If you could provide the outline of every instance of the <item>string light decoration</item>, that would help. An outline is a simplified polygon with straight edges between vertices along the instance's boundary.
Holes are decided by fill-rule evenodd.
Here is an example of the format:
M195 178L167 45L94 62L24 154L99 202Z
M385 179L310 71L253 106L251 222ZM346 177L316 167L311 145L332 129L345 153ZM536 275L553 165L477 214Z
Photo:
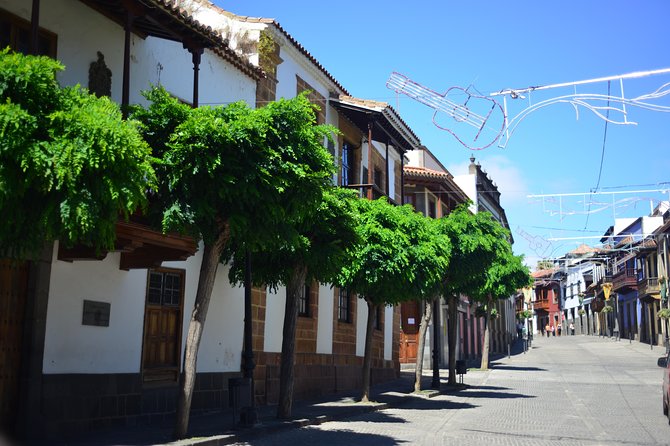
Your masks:
M631 98L625 96L624 80L647 77L657 75L670 74L670 68L655 70L641 71L625 74L578 81L554 84L543 86L535 86L518 89L508 89L491 93L490 97L503 96L503 106L505 117L505 131L498 146L504 149L520 123L531 113L554 104L565 103L572 105L575 111L577 120L579 117L579 108L583 107L608 123L619 125L637 125L637 122L628 120L628 107L634 107L654 111L666 113L670 112L670 106L652 103L670 94L670 82L662 84L659 88L650 93ZM620 94L621 95L584 93L577 93L576 86L607 82L618 81ZM555 97L534 103L530 102L530 93L538 91L565 87L572 87L576 89L574 93ZM511 118L508 112L507 96L513 99L525 99L528 94L528 106Z
M492 145L501 138L505 123L505 117L503 108L497 101L489 97L475 94L461 87L451 87L441 94L422 85L397 72L393 72L386 83L387 87L399 94L403 94L435 110L432 120L435 126L450 133L459 143L471 150L482 150ZM447 124L443 124L439 120L443 113L454 120ZM461 126L458 135L452 125L466 124L473 128L468 129ZM499 129L495 130L490 134L492 128L497 128L499 124Z
M472 150L482 150L498 142L498 147L505 148L518 126L529 114L555 104L566 103L572 105L579 120L579 108L588 110L606 122L619 125L637 125L637 122L628 119L628 106L665 113L670 112L670 106L654 103L670 94L670 82L664 83L653 92L634 97L626 97L624 89L624 80L647 77L657 75L670 74L670 68L664 68L585 80L515 89L506 89L491 93L487 96L473 93L466 88L456 86L448 88L445 93L439 93L416 82L397 72L393 72L387 81L385 86L399 94L403 94L435 110L432 123L439 128L448 132L463 146ZM618 81L620 94L577 93L576 88L581 85L600 83ZM530 96L533 92L567 87L574 87L574 93L559 96L533 103ZM524 100L528 97L528 105L513 117L508 110L508 97L514 100ZM442 114L452 118L447 125L438 120ZM495 98L502 95L502 106Z

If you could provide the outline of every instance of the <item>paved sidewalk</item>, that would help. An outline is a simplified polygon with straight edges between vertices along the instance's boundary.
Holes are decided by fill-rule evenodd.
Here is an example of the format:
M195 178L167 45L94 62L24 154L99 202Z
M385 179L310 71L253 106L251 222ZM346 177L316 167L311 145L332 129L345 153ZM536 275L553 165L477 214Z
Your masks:
M399 379L373 386L371 390L371 398L374 402L365 404L357 402L360 393L356 391L322 397L318 400L294 402L293 419L287 422L275 419L276 406L258 406L260 424L251 428L243 428L234 424L232 410L190 417L190 439L172 442L172 424L128 427L111 431L93 433L77 441L61 442L61 446L163 445L176 446L213 446L241 442L279 431L310 425L317 425L328 421L343 420L367 413L406 405L419 398L428 398L438 395L438 391L430 390L432 370L424 370L423 389L427 389L420 395L413 395L414 371L403 368ZM664 353L665 349L657 346L652 349L647 344L588 336L596 342L599 349L613 349L624 358L632 353L646 357L653 362ZM533 350L556 342L563 343L569 339L540 339L536 336L531 351L524 355L520 341L511 347L511 356L491 355L491 369L533 362ZM466 387L478 387L484 385L491 372L477 371L478 363L469 362L467 366L476 368L468 371L463 380ZM444 395L458 390L447 387L448 370L441 369L441 391Z
M419 398L430 398L439 394L438 390L431 390L432 370L424 370L421 395L413 394L414 382L414 370L402 370L400 378L371 387L371 403L358 403L360 391L355 391L326 396L318 400L306 401L293 401L293 420L283 421L276 419L276 406L258 406L260 424L250 428L241 427L235 424L231 410L191 417L189 433L191 438L179 441L172 441L172 424L127 427L101 432L90 433L80 439L57 443L60 446L114 446L118 445L141 446L145 445L196 446L214 446L230 444L254 438L278 431L310 425L316 425L329 421L341 420L370 412L401 406ZM487 372L473 371L467 373L463 380L464 386L477 386L485 379ZM450 389L447 385L448 370L441 369L442 393L449 393Z

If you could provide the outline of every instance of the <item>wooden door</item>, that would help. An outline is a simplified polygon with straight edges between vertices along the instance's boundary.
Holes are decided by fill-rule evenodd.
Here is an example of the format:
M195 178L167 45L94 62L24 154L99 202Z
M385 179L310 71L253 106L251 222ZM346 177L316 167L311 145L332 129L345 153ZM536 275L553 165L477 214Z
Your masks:
M183 271L177 270L160 269L149 271L147 297L145 313L142 369L144 381L176 381L179 373L182 309L183 305Z
M1 258L0 263L0 430L7 430L14 426L17 410L19 386L19 377L21 362L21 351L25 305L27 293L28 273L28 263L12 261Z
M400 363L416 363L418 332L421 315L419 309L419 304L416 302L406 302L401 304L401 325L399 357Z

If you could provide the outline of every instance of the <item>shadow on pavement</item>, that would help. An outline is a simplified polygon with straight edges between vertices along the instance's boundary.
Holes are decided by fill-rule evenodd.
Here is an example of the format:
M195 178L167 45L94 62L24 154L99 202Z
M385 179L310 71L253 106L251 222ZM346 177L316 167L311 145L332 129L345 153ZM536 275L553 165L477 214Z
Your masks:
M528 371L548 371L545 369L536 367L518 366L503 365L499 365L494 364L490 368L494 370L507 370Z
M475 390L478 388L474 388L460 393L459 392L459 396L470 398L480 398L503 399L530 398L536 398L536 396L517 393L500 392L488 391L483 391Z
M385 446L396 445L404 443L389 436L366 433L359 433L344 429L340 430L325 430L309 427L295 432L291 439L296 444L307 444L336 446L340 445L347 446L359 444ZM250 445L260 446L277 444L275 438L271 437L264 437L245 439L245 442Z
M509 390L509 388L508 387L494 386L489 386L484 385L480 386L473 387L471 388L490 390Z

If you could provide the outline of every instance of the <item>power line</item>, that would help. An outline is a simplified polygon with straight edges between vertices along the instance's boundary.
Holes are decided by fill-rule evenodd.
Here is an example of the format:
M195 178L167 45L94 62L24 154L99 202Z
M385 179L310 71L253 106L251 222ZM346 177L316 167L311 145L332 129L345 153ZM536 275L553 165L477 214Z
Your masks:
M598 178L596 186L593 192L597 192L600 184L604 159L606 143L608 124L609 121L610 103L609 99L610 95L611 82L612 81L608 80L608 88L607 95L608 99L607 102L606 115L602 147L600 164ZM591 205L591 201L589 201L589 209L587 213L586 223L585 224L584 229L587 229L590 215Z

